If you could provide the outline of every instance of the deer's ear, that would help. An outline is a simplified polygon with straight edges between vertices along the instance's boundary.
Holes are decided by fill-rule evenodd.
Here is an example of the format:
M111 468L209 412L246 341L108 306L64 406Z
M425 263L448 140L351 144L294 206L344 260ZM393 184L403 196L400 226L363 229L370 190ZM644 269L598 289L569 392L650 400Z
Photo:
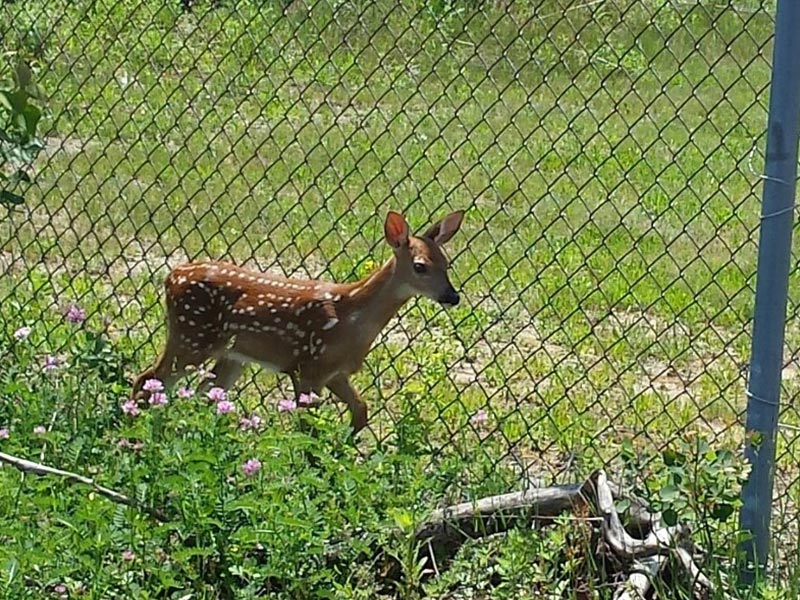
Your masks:
M385 238L388 244L394 249L398 249L409 244L409 228L407 222L401 214L390 210L385 221L384 228Z
M451 213L430 227L423 236L433 241L438 245L442 245L449 241L460 228L464 215L464 211L459 210Z

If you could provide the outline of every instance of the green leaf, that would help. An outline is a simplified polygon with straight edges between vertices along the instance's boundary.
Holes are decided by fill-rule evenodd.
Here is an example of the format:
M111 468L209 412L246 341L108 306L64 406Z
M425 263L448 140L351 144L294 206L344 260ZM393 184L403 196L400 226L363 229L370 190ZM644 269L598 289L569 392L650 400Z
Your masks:
M673 509L669 508L662 511L662 518L664 522L667 526L673 526L677 524L678 518L677 512Z
M30 137L35 136L37 127L42 115L42 111L37 107L29 103L25 108L22 114L23 114L25 126L25 130Z
M218 457L213 453L209 451L197 450L199 451L189 454L185 459L185 463L207 463L212 465L216 464Z
M32 181L29 175L23 169L19 169L10 176L9 179L12 183L22 182L27 183L31 183Z
M11 92L3 89L0 93L0 106L4 108L9 112L13 112L13 104L11 98Z
M414 522L413 516L407 511L402 509L393 509L390 514L392 516L396 526L402 530L409 530L413 526Z
M27 105L28 94L23 90L17 89L17 90L5 92L6 99L10 104L12 113L22 113Z
M667 485L660 489L660 497L662 501L667 502L672 502L680 497L680 491L676 486L672 485Z
M20 88L26 88L31 83L32 79L32 72L30 68L27 64L23 62L18 62L15 73L17 82Z
M182 548L175 550L172 554L175 559L180 560L187 560L196 557L202 557L213 556L216 552L215 548L207 547L195 547L193 548Z
M0 204L13 205L19 205L24 202L24 198L22 196L13 193L6 190L0 190Z
M277 515L275 519L275 523L278 524L285 525L290 528L301 529L308 530L308 525L306 522L291 516L281 514L283 515Z
M663 458L665 465L669 466L673 466L680 463L684 462L684 457L673 449L666 449L663 453Z
M629 438L625 438L622 440L621 447L622 451L628 454L634 454L634 450L632 440Z
M712 517L720 521L725 521L733 514L734 510L734 505L726 503L724 504L719 504L715 506L711 513Z
M26 131L26 118L23 110L19 111L15 111L12 116L11 122L16 129L20 131ZM27 141L26 139L22 141Z

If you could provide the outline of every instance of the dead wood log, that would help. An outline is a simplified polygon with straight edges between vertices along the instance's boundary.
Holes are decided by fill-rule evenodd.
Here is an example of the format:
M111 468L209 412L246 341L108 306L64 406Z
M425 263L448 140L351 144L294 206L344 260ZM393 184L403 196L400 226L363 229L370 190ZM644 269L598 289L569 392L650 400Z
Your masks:
M661 554L668 554L675 544L684 542L689 539L691 533L687 525L679 524L674 526L654 529L643 539L635 538L628 534L624 528L615 506L613 496L605 472L600 471L595 474L593 485L595 489L594 499L598 513L602 516L604 538L618 557L629 560Z
M585 501L582 496L586 484L567 485L533 489L484 498L473 502L465 502L434 511L416 530L415 537L418 541L430 542L432 545L445 547L455 544L459 545L468 539L474 537L482 537L505 531L510 528L521 524L529 524L537 519L553 518L568 510L572 510L576 503Z
M627 580L614 594L614 600L645 600L649 591L652 586L652 582L662 568L666 561L665 555L655 555L635 562L632 571Z
M698 593L703 589L712 590L712 584L700 571L693 559L691 551L691 530L685 523L667 527L660 525L660 519L638 500L639 508L631 522L642 535L636 536L623 526L622 520L616 508L615 500L624 497L622 490L610 482L603 470L595 472L585 483L526 490L458 504L434 511L415 531L415 541L420 545L420 558L425 557L440 570L444 570L466 540L495 535L520 526L528 526L538 520L549 519L582 506L590 506L595 517L586 519L599 521L602 539L614 555L631 570L623 587L617 591L616 600L632 600L645 597L652 585L652 581L667 564L667 556L673 556L689 577ZM397 569L391 569L389 577L397 576Z
M695 562L693 557L689 551L683 547L678 547L675 551L675 556L688 574L694 590L696 594L702 594L704 589L709 591L713 591L713 584L708 578L699 568Z
M440 566L454 557L461 545L470 539L501 533L515 527L528 526L535 522L554 518L596 498L596 482L599 475L598 471L583 483L530 489L457 504L433 511L416 529L415 540L425 547L428 558ZM651 538L660 516L650 512L640 499L627 497L636 508L630 512L627 529L623 526L614 504L614 499L626 498L621 487L610 483L603 473L604 506L615 516L613 533L620 549L631 547L628 558L658 554L656 550L666 534L662 532ZM628 531L646 536L644 540L635 540Z

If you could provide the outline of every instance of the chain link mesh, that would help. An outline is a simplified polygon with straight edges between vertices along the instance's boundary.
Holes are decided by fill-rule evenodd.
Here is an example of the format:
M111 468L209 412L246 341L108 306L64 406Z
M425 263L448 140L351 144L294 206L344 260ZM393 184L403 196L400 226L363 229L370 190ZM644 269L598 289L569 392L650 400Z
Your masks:
M388 209L403 210L416 228L449 210L466 208L467 217L449 252L464 305L446 314L425 301L413 302L387 327L357 382L373 413L367 449L386 443L413 444L446 470L448 457L479 452L530 480L571 480L599 460L613 465L624 437L658 452L673 438L693 434L738 451L743 439L744 393L754 287L762 147L764 142L774 9L773 2L648 0L487 2L336 0L274 2L103 1L0 4L2 47L34 56L52 107L45 154L33 167L36 182L26 205L2 223L3 316L13 323L36 294L51 294L53 311L77 301L130 348L131 374L151 361L163 340L161 282L168 268L188 259L212 257L293 275L353 280L389 256L382 242L382 219ZM796 538L797 438L798 307L791 288L776 511L778 530ZM269 408L287 390L282 380L255 373L245 389ZM412 419L424 424L424 440L405 440Z

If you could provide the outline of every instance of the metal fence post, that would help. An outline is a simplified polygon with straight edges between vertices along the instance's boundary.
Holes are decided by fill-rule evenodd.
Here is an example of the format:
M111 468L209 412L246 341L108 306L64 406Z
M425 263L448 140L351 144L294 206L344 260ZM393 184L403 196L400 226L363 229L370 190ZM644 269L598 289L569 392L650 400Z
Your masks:
M766 152L766 159L761 218L752 347L748 391L745 455L753 468L744 489L740 526L753 536L741 543L745 561L740 568L741 583L752 583L757 568L764 568L767 563L770 540L770 523L774 476L778 414L790 262L800 123L800 5L797 0L778 0L777 4Z

